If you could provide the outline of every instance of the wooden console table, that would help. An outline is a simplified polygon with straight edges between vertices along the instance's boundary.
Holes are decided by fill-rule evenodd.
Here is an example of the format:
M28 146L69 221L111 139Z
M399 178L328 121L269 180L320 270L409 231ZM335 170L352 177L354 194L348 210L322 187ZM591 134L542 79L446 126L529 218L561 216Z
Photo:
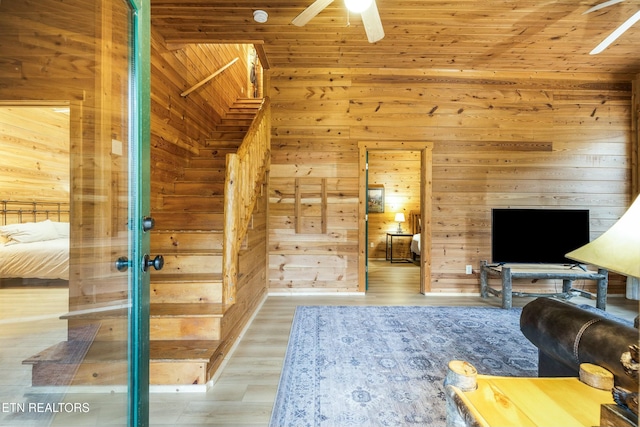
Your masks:
M608 281L608 271L600 268L597 272L589 270L585 271L577 267L572 268L568 265L554 264L505 264L491 265L481 260L480 273L481 297L486 298L488 293L502 297L502 308L508 309L512 307L512 296L530 296L534 297L557 296L568 298L573 296L574 291L590 298L594 297L591 293L578 289L572 288L572 281L577 280L593 280L597 282L596 307L602 310L606 310L606 301ZM562 293L540 293L514 292L512 287L513 279L563 279ZM502 290L495 289L489 286L488 279L490 275L499 276L501 280Z

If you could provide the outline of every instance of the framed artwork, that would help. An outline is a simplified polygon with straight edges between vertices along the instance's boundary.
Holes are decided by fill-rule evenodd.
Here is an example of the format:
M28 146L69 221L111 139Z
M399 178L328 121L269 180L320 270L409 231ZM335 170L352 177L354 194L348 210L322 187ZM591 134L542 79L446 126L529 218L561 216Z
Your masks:
M368 187L368 213L384 213L384 187Z

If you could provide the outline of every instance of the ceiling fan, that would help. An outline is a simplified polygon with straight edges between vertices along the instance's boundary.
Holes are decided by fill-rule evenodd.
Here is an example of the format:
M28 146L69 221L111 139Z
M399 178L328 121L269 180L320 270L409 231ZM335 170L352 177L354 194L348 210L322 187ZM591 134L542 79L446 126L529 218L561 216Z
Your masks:
M370 43L375 43L383 38L385 34L375 0L356 1L352 0L345 0L345 3L350 12L360 13L367 37ZM292 20L293 24L301 27L305 25L312 19L333 2L333 0L317 0L308 7Z
M640 21L640 10L639 10L629 18L616 29L591 51L590 54L593 55L600 53L604 50L626 31L637 22ZM584 12L583 15L593 12L624 1L625 0L608 0L593 7Z

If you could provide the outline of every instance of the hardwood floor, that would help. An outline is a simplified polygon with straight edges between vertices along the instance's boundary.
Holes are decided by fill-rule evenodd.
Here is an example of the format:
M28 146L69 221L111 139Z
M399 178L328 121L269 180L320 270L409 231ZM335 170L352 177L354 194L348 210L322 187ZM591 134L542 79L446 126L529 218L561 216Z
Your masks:
M239 344L228 360L215 385L205 394L189 396L166 395L152 395L152 409L151 424L155 426L174 425L189 427L193 426L264 427L268 425L276 393L294 312L298 305L417 305L440 306L485 306L500 307L501 299L493 297L483 299L478 296L455 296L419 295L419 267L411 264L392 264L382 261L370 262L369 289L365 296L272 296L267 299L246 331ZM625 318L634 318L638 312L638 302L617 297L609 298L608 311ZM514 298L514 306L523 306L532 298ZM595 301L575 297L576 302L595 305ZM178 402L184 402L181 412L175 411ZM169 410L165 409L165 405L171 405Z
M419 305L442 306L483 306L500 307L500 299L495 297L484 299L475 296L419 295L419 268L411 264L390 264L384 261L374 261L370 263L369 288L365 295L286 296L271 296L267 298L235 348L227 358L215 383L207 393L152 393L150 397L150 426L268 427L288 341L289 333L295 309L300 305ZM25 290L0 288L0 401L13 402L30 393L28 368L20 364L23 359L64 338L66 323L57 317L65 311L67 291L63 289ZM65 402L91 402L90 414L58 414L48 425L67 427L99 425L104 426L124 425L124 395L118 393L100 394L66 394ZM607 312L632 320L638 313L638 302L616 296L608 299ZM6 424L5 414L0 413L0 426L47 425L22 422ZM531 298L513 298L514 306L523 306ZM595 305L595 301L575 297L574 302Z

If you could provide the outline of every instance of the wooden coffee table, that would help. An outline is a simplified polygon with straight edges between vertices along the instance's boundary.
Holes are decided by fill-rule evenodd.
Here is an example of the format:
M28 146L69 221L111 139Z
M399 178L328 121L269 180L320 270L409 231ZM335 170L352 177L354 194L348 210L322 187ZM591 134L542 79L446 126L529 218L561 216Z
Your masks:
M502 377L477 375L477 390L463 392L454 386L447 386L448 404L456 407L447 409L448 425L455 426L505 427L554 426L570 427L577 426L586 426L591 427L600 425L601 404L614 404L611 391L599 390L583 383L577 378L538 378ZM452 418L458 418L456 423Z

